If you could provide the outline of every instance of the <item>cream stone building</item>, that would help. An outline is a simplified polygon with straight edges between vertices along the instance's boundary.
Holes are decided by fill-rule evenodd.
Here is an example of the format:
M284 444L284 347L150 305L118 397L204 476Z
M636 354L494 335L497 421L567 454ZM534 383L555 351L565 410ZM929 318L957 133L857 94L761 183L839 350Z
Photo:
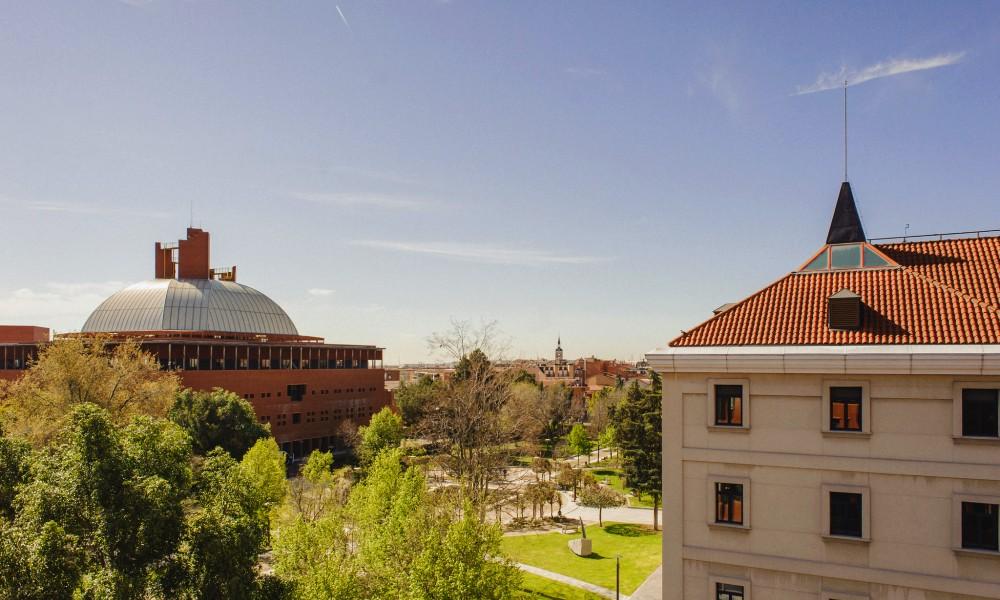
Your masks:
M797 270L647 355L650 366L663 375L664 548L662 552L665 600L926 600L1000 598L1000 431L998 427L998 391L1000 387L1000 238L985 235L937 236L930 240L872 244L865 238L849 184L843 184L826 244Z

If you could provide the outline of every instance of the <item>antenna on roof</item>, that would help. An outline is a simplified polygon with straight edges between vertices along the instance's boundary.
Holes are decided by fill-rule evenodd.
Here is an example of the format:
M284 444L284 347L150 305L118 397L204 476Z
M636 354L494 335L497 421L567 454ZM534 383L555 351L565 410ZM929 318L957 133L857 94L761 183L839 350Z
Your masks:
M193 198L192 198L190 199L189 200L189 228L193 228Z
M844 84L844 159L844 181L848 182L848 125L847 96L848 80L844 79Z

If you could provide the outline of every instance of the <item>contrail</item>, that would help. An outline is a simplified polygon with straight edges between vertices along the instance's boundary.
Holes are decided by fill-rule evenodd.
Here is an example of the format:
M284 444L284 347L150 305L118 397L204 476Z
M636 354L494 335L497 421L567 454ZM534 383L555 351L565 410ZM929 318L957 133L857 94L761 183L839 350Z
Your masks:
M349 31L353 33L353 31L350 24L346 18L344 14L339 5L335 5L337 11L341 19Z
M796 92L791 95L800 95L836 89L841 89L846 81L848 86L852 86L872 80L911 72L949 66L957 63L967 54L963 52L942 54L922 59L890 59L882 61L859 70L849 70L843 66L838 73L822 73L813 84L797 86Z

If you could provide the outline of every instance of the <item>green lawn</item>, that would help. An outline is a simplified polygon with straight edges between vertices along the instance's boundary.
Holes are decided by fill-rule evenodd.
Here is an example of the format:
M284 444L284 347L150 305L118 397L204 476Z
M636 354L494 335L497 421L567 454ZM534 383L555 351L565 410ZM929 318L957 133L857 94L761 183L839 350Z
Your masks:
M624 481L620 470L608 468L600 468L596 469L590 469L599 482L603 483L606 479L611 487L621 493L625 494L629 492L624 486ZM632 496L628 498L629 506L651 508L653 507L652 498L646 494L639 496Z
M603 598L587 591L528 573L523 573L524 581L520 593L514 597L520 600L603 600Z
M503 544L506 554L516 561L559 573L611 589L615 588L615 554L621 554L621 592L630 595L661 562L662 532L654 532L646 526L607 523L604 528L587 526L587 537L593 540L593 555L583 558L575 555L568 549L568 541L576 536L554 533L504 537Z

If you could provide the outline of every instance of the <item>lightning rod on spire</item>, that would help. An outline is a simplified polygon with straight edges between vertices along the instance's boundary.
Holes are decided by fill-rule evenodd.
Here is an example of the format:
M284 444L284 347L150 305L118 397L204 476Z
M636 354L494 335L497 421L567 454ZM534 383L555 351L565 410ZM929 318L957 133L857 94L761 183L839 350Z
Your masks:
M844 181L848 182L848 121L847 94L848 82L845 78L844 85L844 160Z

